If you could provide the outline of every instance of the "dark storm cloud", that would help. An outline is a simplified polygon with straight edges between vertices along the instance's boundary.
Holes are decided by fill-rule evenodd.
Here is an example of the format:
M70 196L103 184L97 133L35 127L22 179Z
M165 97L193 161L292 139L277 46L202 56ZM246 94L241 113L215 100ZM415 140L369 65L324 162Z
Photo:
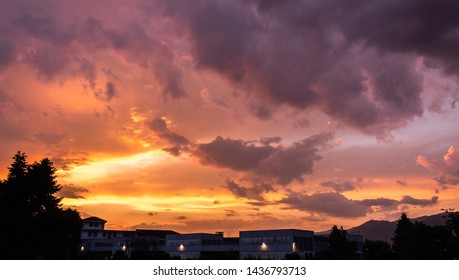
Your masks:
M336 181L328 181L320 183L321 186L324 187L331 188L335 191L340 193L343 192L355 190L357 186L356 187L356 183L349 181L344 181L338 180Z
M80 199L85 198L82 194L89 193L89 190L85 188L73 185L74 184L70 184L68 185L63 185L61 189L58 193L58 195L63 197L66 198Z
M315 106L338 120L367 133L382 137L423 113L421 98L423 87L423 76L416 68L416 58L420 56L434 60L437 66L452 74L459 74L459 60L456 55L459 44L459 20L455 13L459 4L455 1L375 1L352 0L344 2L335 0L315 1L201 1L162 1L156 6L143 9L147 14L160 12L175 21L181 34L186 33L192 44L192 54L198 68L213 70L236 86L245 89L256 102L249 102L248 111L262 119L269 119L280 103L302 110Z
M394 0L388 1L369 1L355 0L340 6L343 12L351 12L344 21L343 28L351 40L362 40L368 45L377 47L383 50L409 53L413 52L431 58L438 59L437 63L445 70L455 74L459 74L459 61L456 55L459 42L459 19L456 12L459 8L459 3L453 0L439 1L422 0L418 1L398 1Z
M170 146L163 149L164 150L175 156L178 156L190 144L189 140L182 136L176 133L171 131L167 126L167 124L163 118L157 118L153 120L146 123L146 126L156 133L156 135L167 142Z
M210 165L222 168L229 168L238 171L245 171L251 174L271 181L277 184L286 185L295 180L303 182L302 176L313 172L313 167L315 162L322 158L317 154L331 140L333 136L327 133L322 133L302 140L285 147L281 146L274 147L269 145L256 145L250 142L245 142L241 140L224 139L220 136L208 144L197 144L193 153L204 165Z

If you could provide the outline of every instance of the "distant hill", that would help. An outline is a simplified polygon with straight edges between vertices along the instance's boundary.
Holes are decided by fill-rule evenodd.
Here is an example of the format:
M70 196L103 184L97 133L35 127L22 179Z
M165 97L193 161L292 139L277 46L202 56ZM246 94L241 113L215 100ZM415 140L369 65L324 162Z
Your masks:
M397 221L386 221L370 220L358 226L348 229L348 233L361 234L365 239L374 240L382 240L387 242L392 243L391 237L392 238L396 227ZM444 225L446 220L443 216L446 215L443 213L433 215L429 216L424 216L416 218L410 219L413 221L422 222L426 224L431 226L440 225Z
M349 229L347 233L360 234L366 239L373 240L382 240L387 242L392 243L391 239L393 235L396 228L396 220L395 222L372 220L370 220L358 226Z

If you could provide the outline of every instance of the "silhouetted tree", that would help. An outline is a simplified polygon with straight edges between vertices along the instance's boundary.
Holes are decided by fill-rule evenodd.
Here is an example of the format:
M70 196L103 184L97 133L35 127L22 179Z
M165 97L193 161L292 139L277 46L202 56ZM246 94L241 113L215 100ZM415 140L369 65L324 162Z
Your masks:
M77 252L82 222L78 212L70 209L63 209L60 203L61 199L54 195L61 189L57 183L55 174L56 170L50 160L46 158L32 164L27 163L27 156L19 151L14 157L6 180L0 184L0 223L2 227L0 234L0 258L5 259L58 259L73 258Z
M459 237L459 212L455 212L454 209L448 209L446 210L445 211L446 225L453 233L456 237Z
M398 221L393 240L393 249L397 259L449 259L453 257L453 253L451 249L452 240L453 236L451 231L445 226L430 226L420 222L412 222L404 212Z
M394 255L392 251L391 246L388 242L379 240L365 240L363 249L366 259L373 260L387 260L394 259Z
M327 252L325 254L326 259L341 259L346 260L353 259L357 259L357 255L356 253L358 245L357 242L348 240L347 235L347 231L342 228L343 227L339 228L335 225L334 225L329 236L328 244L329 244Z
M412 246L413 240L411 239L413 230L413 225L410 219L408 218L406 213L403 213L397 223L393 239L392 237L393 243L393 248L395 255L396 253L396 258L401 259L407 259L409 250Z
M459 212L455 211L453 210L455 209L446 209L445 212L446 223L446 227L451 231L451 238L450 243L448 249L451 255L451 258L455 259L459 259Z

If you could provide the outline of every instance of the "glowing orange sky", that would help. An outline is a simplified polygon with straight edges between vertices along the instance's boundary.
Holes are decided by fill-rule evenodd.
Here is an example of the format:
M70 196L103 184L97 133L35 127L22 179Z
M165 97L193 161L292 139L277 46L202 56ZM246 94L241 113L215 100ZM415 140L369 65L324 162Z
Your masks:
M381 41L392 31L382 32L376 38L362 26L362 19L351 13L347 20L338 16L321 19L312 16L307 0L297 7L284 3L268 7L247 1L197 1L196 6L179 1L77 1L4 1L0 6L0 163L0 178L5 178L13 155L19 150L27 154L31 162L48 156L55 164L65 207L77 208L84 217L94 215L107 220L110 228L146 227L176 230L180 232L208 232L223 231L235 237L243 229L278 228L328 229L334 224L351 227L370 219L396 220L403 211L413 217L440 212L442 208L459 208L459 145L457 97L459 73L449 66L448 51L441 52L443 42L428 41L424 50L410 44L413 33L408 27L400 31L407 39L398 45ZM419 13L405 16L427 21ZM348 9L336 2L336 9Z

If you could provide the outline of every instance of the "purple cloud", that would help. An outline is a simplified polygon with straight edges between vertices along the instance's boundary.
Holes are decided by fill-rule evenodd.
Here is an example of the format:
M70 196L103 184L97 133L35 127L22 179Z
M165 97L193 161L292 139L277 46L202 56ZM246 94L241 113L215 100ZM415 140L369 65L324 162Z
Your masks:
M166 141L170 146L163 149L164 150L175 156L179 156L182 151L187 149L187 147L190 143L188 139L176 133L171 131L167 126L167 124L163 118L157 118L153 120L146 123L146 126L154 132L155 132L157 136Z
M410 196L405 196L400 200L384 198L357 200L349 199L340 193L336 192L314 193L310 195L301 193L291 192L277 203L286 204L288 209L294 209L307 212L319 213L337 217L363 217L373 212L372 206L379 206L386 210L397 209L398 206L403 204L423 207L437 204L438 200L438 196L435 196L430 199L417 199Z
M281 103L300 110L306 110L312 107L318 108L339 121L369 134L384 137L393 130L401 127L416 116L423 115L421 93L423 89L423 74L416 69L416 58L420 56L434 60L437 66L455 75L459 74L459 62L454 53L459 38L457 17L451 12L458 4L451 0L446 4L423 0L414 2L386 1L365 1L357 0L345 3L336 0L316 1L303 1L274 2L268 1L196 1L192 4L185 1L170 1L147 7L142 6L143 12L159 14L176 22L176 28L190 40L193 58L198 69L208 69L216 72L237 87L248 92L252 101L248 105L248 110L254 115L262 119L269 119ZM431 10L445 17L440 23L432 14Z
M328 133L322 133L302 140L285 147L281 146L274 147L270 145L256 145L252 142L245 142L241 140L224 139L220 137L209 143L196 145L193 155L204 165L210 165L222 168L227 168L238 171L244 171L252 176L268 180L276 184L286 185L295 180L303 182L303 175L312 174L314 163L320 160L319 151L334 137Z
M322 187L331 188L335 191L340 193L343 192L355 190L357 187L356 183L349 181L345 181L338 180L334 181L328 181L320 183L320 184Z

